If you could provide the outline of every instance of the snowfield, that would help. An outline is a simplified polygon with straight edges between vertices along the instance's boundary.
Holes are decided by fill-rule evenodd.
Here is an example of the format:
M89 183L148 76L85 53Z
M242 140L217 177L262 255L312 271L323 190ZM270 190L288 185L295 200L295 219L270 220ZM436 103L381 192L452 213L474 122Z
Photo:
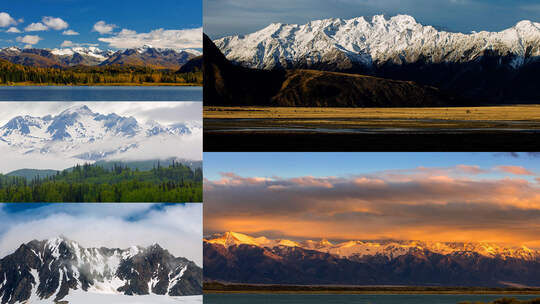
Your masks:
M169 158L173 157L185 159L199 159L202 152L202 124L200 120L182 122L165 125L159 122L151 120L142 122L133 117L124 117L113 113L106 115L94 112L88 107L84 105L69 108L58 114L54 113L42 117L24 116L16 116L0 127L0 152L3 156L0 165L3 174L14 170L21 169L21 162L25 168L44 169L64 169L79 163L106 160L123 159L127 160Z
M337 18L313 21L303 25L274 23L259 31L243 36L230 36L213 41L229 60L251 68L267 69L309 66L324 63L329 64L349 61L369 68L389 62L396 64L414 63L420 60L436 63L449 62L458 63L475 60L486 51L492 51L502 56L511 55L514 59L507 64L513 68L517 68L540 55L540 24L526 20L518 23L513 27L500 32L474 32L469 34L440 31L433 27L420 24L412 17L407 15L399 15L386 19L380 14L368 21L363 17L349 19L341 19Z

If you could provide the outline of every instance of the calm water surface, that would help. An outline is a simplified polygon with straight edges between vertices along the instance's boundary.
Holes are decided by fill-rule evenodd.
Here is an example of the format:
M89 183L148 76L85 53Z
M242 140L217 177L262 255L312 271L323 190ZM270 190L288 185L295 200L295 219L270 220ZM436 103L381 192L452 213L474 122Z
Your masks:
M457 304L463 301L473 301L489 302L504 297L508 297L520 299L530 299L539 298L540 295L443 295L342 295L290 295L268 294L261 295L249 294L210 294L204 296L204 303L207 304Z
M20 86L6 87L0 87L0 101L202 101L202 87L145 87L113 86L108 87L100 86Z

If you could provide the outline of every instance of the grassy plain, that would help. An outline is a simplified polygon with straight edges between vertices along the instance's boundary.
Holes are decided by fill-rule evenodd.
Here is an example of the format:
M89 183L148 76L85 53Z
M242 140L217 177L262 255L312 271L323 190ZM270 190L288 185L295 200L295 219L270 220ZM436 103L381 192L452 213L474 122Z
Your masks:
M379 128L419 128L462 129L473 128L488 129L492 128L515 129L540 129L540 106L534 105L516 106L466 107L432 108L337 108L275 107L217 107L209 106L204 108L205 128L209 130L218 130L224 128L259 128L263 127L272 128L326 128L330 129Z

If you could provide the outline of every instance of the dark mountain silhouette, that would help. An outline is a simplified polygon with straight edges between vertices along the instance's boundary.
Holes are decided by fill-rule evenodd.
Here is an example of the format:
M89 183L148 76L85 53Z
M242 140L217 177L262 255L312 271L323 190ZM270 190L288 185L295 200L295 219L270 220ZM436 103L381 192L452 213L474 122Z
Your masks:
M248 106L252 105L267 106L307 106L330 107L410 107L455 105L463 103L434 87L420 85L412 82L390 80L374 77L333 72L309 70L261 70L242 67L229 62L211 40L205 34L204 39L204 87L205 105L216 106Z

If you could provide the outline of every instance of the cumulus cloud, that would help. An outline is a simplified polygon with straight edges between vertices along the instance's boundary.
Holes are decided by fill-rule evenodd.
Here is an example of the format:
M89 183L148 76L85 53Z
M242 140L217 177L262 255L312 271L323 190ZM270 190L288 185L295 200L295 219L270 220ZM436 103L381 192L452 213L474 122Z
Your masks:
M473 178L474 174L461 176L407 173L399 171L393 173L385 172L349 177L318 177L306 176L291 178L242 177L232 173L223 174L219 179L205 181L204 195L205 199L205 234L230 230L248 233L262 234L266 231L273 231L284 237L297 238L370 239L392 238L397 239L416 239L440 241L472 241L517 242L524 243L537 241L540 229L536 223L540 220L540 188L537 182L516 178ZM438 172L438 168L424 168L424 171Z
M109 34L113 32L114 28L118 27L114 24L108 24L104 21L97 21L99 22L95 23L93 27L93 31L97 32L101 34Z
M42 38L36 35L27 35L23 36L20 36L16 38L17 43L18 42L25 43L27 48L30 47L31 47L39 42Z
M202 48L202 27L193 29L173 30L158 29L147 33L138 33L132 30L124 29L112 37L100 38L97 40L108 43L111 47L120 48L131 48L140 47L145 45L149 45L160 48L173 48L177 49L194 48Z
M42 23L40 22L36 22L38 23L32 23L25 27L25 31L29 32L34 31L44 31L48 30L48 27Z
M49 16L46 16L42 18L42 22L49 28L53 29L54 30L58 30L67 29L69 24L62 19Z
M5 32L10 33L21 33L21 32L18 28L14 27L11 27Z
M70 29L65 31L61 34L63 35L72 36L79 35L79 33L73 30Z
M5 204L0 211L0 258L12 252L19 246L34 239L41 240L52 238L61 235L78 242L85 247L93 247L128 248L133 245L148 246L157 243L174 255L185 257L202 266L202 204L193 203L184 205L126 204L56 204L44 206L19 212L10 211Z
M4 12L0 12L0 27L7 27L11 25L16 25L17 23L17 21L11 17L8 13Z
M85 47L98 46L98 44L84 43L75 43L69 40L66 40L62 42L61 47L69 48L72 47Z
M73 47L74 45L74 43L72 41L66 40L61 44L61 47Z

